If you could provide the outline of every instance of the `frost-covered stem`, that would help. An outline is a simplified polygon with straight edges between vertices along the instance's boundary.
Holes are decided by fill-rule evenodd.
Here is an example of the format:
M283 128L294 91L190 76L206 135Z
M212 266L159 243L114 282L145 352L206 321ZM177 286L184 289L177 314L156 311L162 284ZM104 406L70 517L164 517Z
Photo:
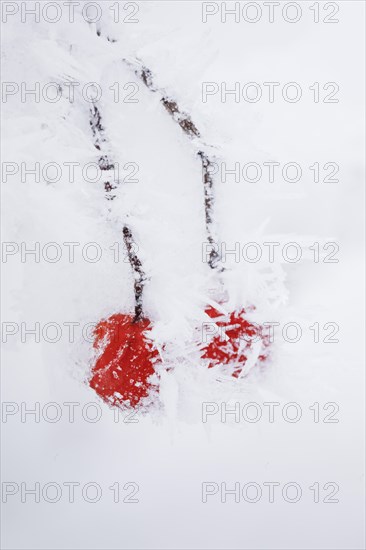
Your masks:
M205 222L207 239L212 246L208 262L210 268L216 270L223 271L223 267L220 264L220 256L216 249L217 245L214 236L213 209L214 205L214 183L211 168L213 161L201 147L197 154L201 160L204 191ZM184 133L191 139L196 138L201 138L201 134L189 115L180 109L176 101L169 97L164 90L155 87L151 70L142 65L136 68L136 65L125 59L127 64L133 67L136 75L140 78L149 90L159 93L161 102L166 110L171 116L175 122L179 124Z
M98 158L98 165L101 171L107 172L104 183L104 187L106 192L106 200L112 200L116 197L110 192L117 187L111 183L113 177L114 163L110 160L106 151L108 144L105 134L105 129L102 124L102 119L101 114L97 106L93 104L90 110L90 121L89 121L94 140L94 147L103 154Z
M141 69L135 69L135 74L141 78L147 88L154 92L158 92L160 96L160 100L166 110L179 125L186 135L191 138L200 138L201 134L189 115L180 109L176 101L169 97L164 90L156 88L153 83L153 76L151 70L142 65Z
M111 190L116 188L116 186L112 186L108 177L108 171L114 170L114 163L110 160L106 151L108 143L105 134L105 129L102 123L101 113L94 103L90 111L90 124L94 140L94 147L101 152L98 162L100 170L107 172L107 177L103 184L106 191L106 196L107 200L113 200L116 196L109 194ZM134 277L135 311L135 316L133 322L138 322L143 316L143 303L142 299L144 286L146 277L140 260L134 251L135 244L131 229L125 225L123 228L123 238L127 251L130 264L133 271Z
M145 274L142 268L142 265L140 260L134 251L134 246L135 244L133 238L132 233L129 227L125 226L123 228L123 236L125 245L128 253L128 257L129 261L134 273L134 281L135 303L135 315L134 322L138 322L143 316L143 291L146 278Z
M220 269L222 272L222 267L220 267L220 256L215 248L216 246L215 240L212 233L213 225L213 220L212 216L214 199L213 186L214 182L213 181L212 173L210 170L211 162L208 156L203 151L199 151L198 154L201 157L204 189L205 212L206 232L208 241L212 246L208 262L211 269Z

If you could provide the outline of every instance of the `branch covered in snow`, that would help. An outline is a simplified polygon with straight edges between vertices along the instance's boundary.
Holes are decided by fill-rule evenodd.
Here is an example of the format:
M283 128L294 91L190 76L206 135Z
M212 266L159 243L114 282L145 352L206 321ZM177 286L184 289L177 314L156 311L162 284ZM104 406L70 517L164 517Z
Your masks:
M123 232L124 242L127 249L130 264L133 269L134 273L134 280L135 302L135 315L134 322L138 321L142 318L143 314L143 304L142 300L143 296L143 290L146 279L145 273L142 268L142 265L140 260L134 251L134 245L135 245L132 234L131 229L125 225L123 228Z
M101 171L107 172L104 182L104 187L107 194L106 195L107 200L113 200L116 196L109 193L114 189L116 189L116 186L111 184L110 180L113 179L108 177L108 172L114 170L114 163L110 161L106 151L103 152L103 148L105 149L107 144L107 140L105 136L105 130L103 126L100 111L94 103L90 111L90 125L93 135L95 148L103 153L98 160L98 165Z
M127 64L133 68L135 73L152 92L157 92L160 96L160 100L166 110L189 138L201 138L201 134L197 127L188 114L181 110L176 100L172 99L164 90L155 86L152 71L138 61L133 63L129 60L124 60ZM204 190L205 217L207 238L209 243L213 245L208 262L211 269L218 269L221 273L224 269L220 264L220 255L215 249L216 241L213 223L214 191L214 182L211 168L214 161L209 156L203 149L205 148L200 146L197 154L201 160Z
M142 263L134 251L135 244L131 230L128 226L124 225L123 230L123 238L127 251L130 264L133 270L134 276L135 310L135 315L134 322L138 322L143 316L143 304L142 299L144 284L146 280L145 274L142 268ZM107 172L114 169L114 163L110 160L106 151L107 147L108 141L105 135L105 129L102 123L102 119L100 111L94 104L90 112L90 125L94 140L94 147L103 154L98 159L99 168L103 171ZM107 177L104 181L104 187L107 193L106 198L112 201L116 196L109 193L117 187L112 185Z
M212 217L214 198L213 187L213 177L210 168L212 162L209 158L203 151L199 151L198 155L200 156L202 164L203 177L204 189L205 211L206 230L208 241L212 246L208 262L211 269L218 269L223 272L223 267L219 265L220 263L220 256L215 247L216 242L212 233L213 220Z

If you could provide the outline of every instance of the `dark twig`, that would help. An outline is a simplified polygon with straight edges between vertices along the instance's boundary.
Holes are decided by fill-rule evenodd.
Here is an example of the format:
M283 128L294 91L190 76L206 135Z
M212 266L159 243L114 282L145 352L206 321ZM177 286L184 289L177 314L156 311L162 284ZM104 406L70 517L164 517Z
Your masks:
M206 230L208 242L210 243L212 247L210 253L208 263L211 269L219 269L221 272L223 268L220 265L220 256L215 248L217 244L212 234L213 221L212 217L213 205L214 201L213 186L214 183L212 173L210 170L211 162L207 155L203 151L199 151L198 154L201 158L203 177L204 189L205 211Z
M107 147L107 140L105 136L105 129L102 124L101 114L97 106L93 104L90 110L90 121L89 121L94 140L94 146L98 151L103 152L101 151ZM106 152L98 158L98 165L101 171L107 172L104 182L104 188L106 192L106 200L113 200L116 195L110 193L112 190L116 189L116 185L112 184L114 174L113 173L115 167L113 162L110 161ZM108 172L110 172L110 177L108 177Z
M154 92L158 92L161 97L160 100L166 110L179 125L186 135L191 138L200 138L201 134L189 115L180 109L176 101L170 97L164 90L155 87L151 70L144 66L138 68L129 61L125 60L134 70L136 75L141 79L147 88Z
M167 111L180 126L185 133L190 137L200 137L200 134L198 130L191 119L187 114L181 112L176 102L166 97L162 97L161 101Z
M128 254L129 261L134 273L134 280L135 302L135 317L133 322L138 322L143 316L143 290L146 279L145 273L142 268L142 265L140 260L134 251L134 246L135 244L133 238L132 233L129 227L125 226L124 225L123 230L124 243L125 243Z

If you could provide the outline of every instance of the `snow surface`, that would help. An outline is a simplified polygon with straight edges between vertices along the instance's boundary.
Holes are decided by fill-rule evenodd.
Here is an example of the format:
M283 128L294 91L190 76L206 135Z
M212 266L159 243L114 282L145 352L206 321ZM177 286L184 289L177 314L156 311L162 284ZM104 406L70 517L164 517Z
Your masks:
M92 346L77 329L74 344L64 336L56 343L21 341L19 334L3 346L2 401L34 403L97 402L104 414L100 422L88 423L77 413L75 422L21 422L18 414L2 423L3 481L100 483L104 495L98 503L77 502L22 503L17 495L2 506L4 548L118 548L363 549L363 420L364 412L363 337L363 163L363 2L341 2L340 23L333 25L315 24L305 17L298 23L222 24L217 18L201 23L201 2L139 2L139 24L114 24L105 8L99 27L84 22L78 7L75 23L20 22L16 17L3 24L3 80L18 82L98 82L104 90L99 104L113 160L121 166L130 161L139 164L138 183L121 183L115 201L106 201L102 183L91 184L79 176L72 184L65 173L57 184L12 176L2 188L3 207L2 240L31 243L97 242L103 249L103 261L88 263L77 252L75 262L21 262L19 256L10 257L3 267L3 321L28 324L58 322L92 323L115 312L133 310L132 275L127 261L114 262L110 246L122 240L122 226L126 221L132 227L148 279L143 305L154 326L153 337L160 348L167 341L167 362L177 368L162 375L160 406L136 417L136 423L113 422L113 414L86 385L92 358ZM205 236L201 173L195 146L165 112L157 94L147 90L124 59L141 59L154 73L157 85L172 95L200 128L204 141L226 162L296 161L303 166L332 161L341 165L339 184L312 183L308 177L297 183L254 184L217 181L215 218L221 239L231 249L236 241L300 241L305 248L314 242L336 241L340 244L339 264L314 263L308 258L298 264L251 264L229 260L223 277L231 308L255 303L257 320L298 323L306 329L299 343L275 342L267 372L249 378L218 383L214 374L200 366L192 341L195 328L205 321L204 311L214 281L200 255ZM89 104L76 92L74 104L64 95L58 103L21 101L18 94L3 104L3 162L95 162L97 158L89 125ZM340 84L339 104L313 104L309 96L301 102L220 103L219 94L204 104L201 100L201 82L298 81L306 88L315 81ZM201 482L298 482L308 497L293 505L280 499L274 503L220 502L219 494L201 502ZM219 414L202 423L202 402L299 403L305 412L300 422L220 422ZM307 488L315 482L338 482L339 504L312 503ZM314 343L308 327L315 323L337 322L340 327L339 344ZM139 504L113 503L110 487L115 481L139 483ZM309 408L314 402L339 404L339 424L313 423ZM114 103L110 86L115 82L138 85L138 103Z

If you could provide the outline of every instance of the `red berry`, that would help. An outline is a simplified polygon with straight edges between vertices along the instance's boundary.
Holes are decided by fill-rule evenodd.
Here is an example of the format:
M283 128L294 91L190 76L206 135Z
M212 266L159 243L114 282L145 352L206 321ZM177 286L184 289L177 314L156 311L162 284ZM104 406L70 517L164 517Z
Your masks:
M269 354L269 338L263 327L248 320L247 312L254 309L253 307L232 312L228 315L224 315L210 305L205 311L207 315L214 320L219 329L211 341L202 348L203 353L201 357L208 360L208 368L212 368L219 365L226 365L232 376L239 377L246 369L248 359L252 361L251 356L252 358L254 353L254 366L258 366L263 365Z
M141 319L135 323L132 315L116 314L99 322L94 331L95 338L94 346L100 353L92 370L92 376L89 383L99 396L112 405L124 405L136 407L157 387L151 382L150 377L155 374L154 366L158 358L158 352L146 334L151 325L149 319Z

